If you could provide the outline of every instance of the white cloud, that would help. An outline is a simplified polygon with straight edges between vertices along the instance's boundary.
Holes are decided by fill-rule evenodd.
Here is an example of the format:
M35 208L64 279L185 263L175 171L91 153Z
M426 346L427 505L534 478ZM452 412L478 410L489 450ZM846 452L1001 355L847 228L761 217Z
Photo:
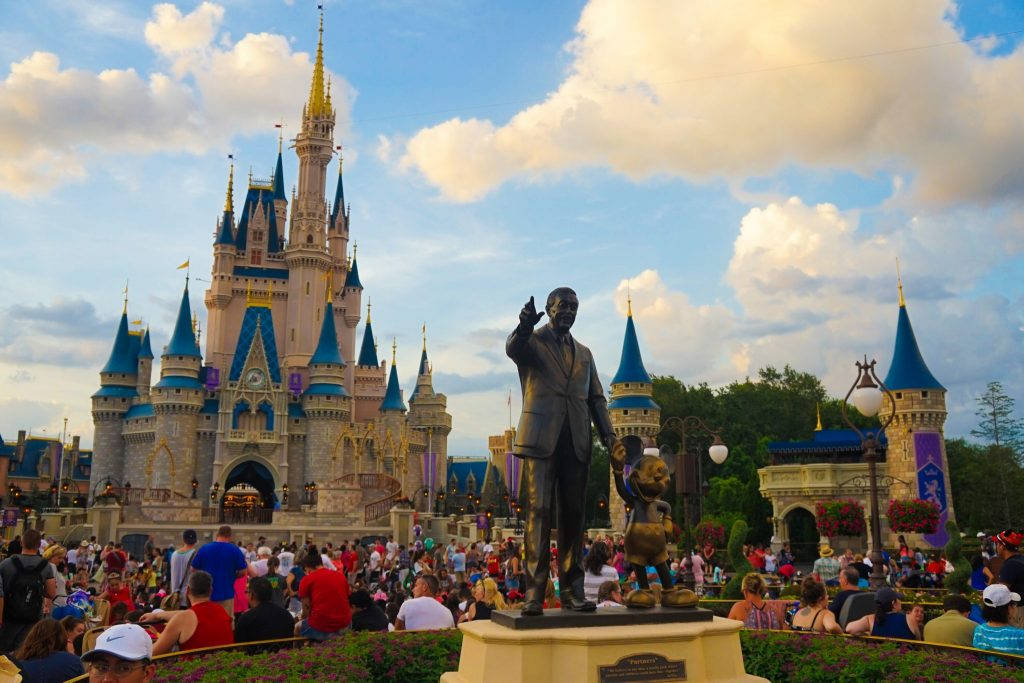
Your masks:
M854 3L789 3L783 11L777 3L643 0L591 0L581 13L576 38L567 47L574 59L568 76L546 99L519 112L502 126L486 120L456 118L420 131L407 141L401 166L416 169L448 199L471 202L507 180L561 172L580 166L607 166L636 180L667 173L698 181L721 177L733 180L766 174L789 162L827 169L840 165L868 172L883 166L911 176L918 196L939 202L1020 194L1024 184L1018 160L1024 155L1024 90L1008 85L1024 81L1024 49L991 59L965 44L846 60L837 58L958 41L947 0L898 3L876 0Z
M62 183L84 179L91 156L108 153L203 152L215 147L228 147L233 136L265 132L283 115L296 119L306 98L312 67L308 52L293 52L285 36L266 33L248 34L237 41L214 42L224 15L224 8L206 1L184 16L174 5L158 4L145 28L146 41L167 64L170 74L158 70L144 76L131 69L109 69L98 72L62 67L56 54L38 51L14 64L0 86L0 188L19 197L45 192ZM332 94L338 117L336 135L347 135L354 91L343 79L334 74Z

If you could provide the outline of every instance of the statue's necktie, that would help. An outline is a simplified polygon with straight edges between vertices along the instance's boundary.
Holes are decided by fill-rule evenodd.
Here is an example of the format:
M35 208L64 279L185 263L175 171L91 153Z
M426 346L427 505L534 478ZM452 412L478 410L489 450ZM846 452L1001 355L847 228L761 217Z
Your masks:
M573 356L571 341L568 335L564 335L561 339L562 356L567 370L571 370L572 366Z

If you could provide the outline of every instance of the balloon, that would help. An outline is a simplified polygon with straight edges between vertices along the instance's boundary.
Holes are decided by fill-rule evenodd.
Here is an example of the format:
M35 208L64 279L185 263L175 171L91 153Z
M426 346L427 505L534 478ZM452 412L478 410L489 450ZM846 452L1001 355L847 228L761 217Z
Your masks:
M429 537L425 539L424 544L425 547L428 551L433 549L434 545L434 539L430 537Z

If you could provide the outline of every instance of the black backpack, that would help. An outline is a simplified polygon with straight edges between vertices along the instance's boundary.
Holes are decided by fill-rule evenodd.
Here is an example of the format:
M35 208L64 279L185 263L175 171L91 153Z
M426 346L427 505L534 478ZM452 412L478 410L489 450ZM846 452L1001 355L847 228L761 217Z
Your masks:
M43 605L44 582L42 578L43 571L49 563L45 559L32 568L26 569L19 557L11 557L12 561L16 569L17 573L9 585L4 587L4 620L22 623L29 623L37 621L42 613Z

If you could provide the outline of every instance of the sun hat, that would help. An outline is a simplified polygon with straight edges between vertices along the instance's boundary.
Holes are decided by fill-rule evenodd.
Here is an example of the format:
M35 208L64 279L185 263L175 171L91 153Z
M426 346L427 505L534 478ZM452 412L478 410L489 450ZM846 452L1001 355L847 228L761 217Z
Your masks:
M825 544L820 547L819 552L820 557L824 558L831 557L834 553L833 549L827 544Z
M1021 601L1021 597L1018 593L1012 592L1005 584L995 583L985 587L983 594L983 601L985 605L992 607L1001 607L1010 603Z
M133 661L150 660L153 656L153 642L151 638L143 628L137 624L118 624L108 628L100 634L93 649L81 656L81 660L88 662L102 654L109 654L126 661Z

